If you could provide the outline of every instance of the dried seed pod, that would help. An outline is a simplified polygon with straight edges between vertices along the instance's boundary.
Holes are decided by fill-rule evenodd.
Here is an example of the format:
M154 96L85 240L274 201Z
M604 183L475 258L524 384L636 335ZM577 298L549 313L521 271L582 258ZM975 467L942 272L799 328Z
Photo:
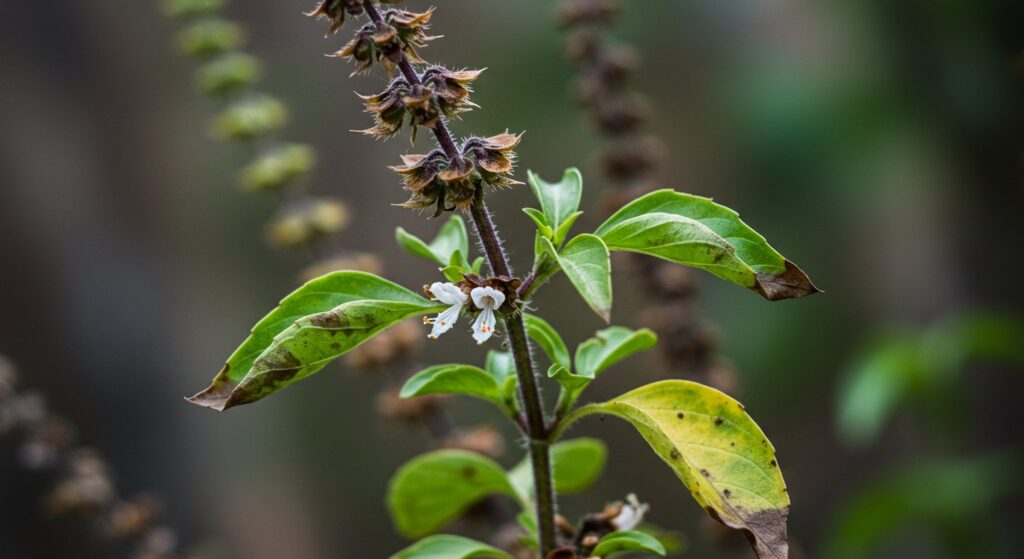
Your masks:
M426 34L432 10L420 13L392 9L384 12L380 23L366 23L357 31L352 39L332 56L354 60L358 65L352 75L364 73L370 69L374 61L379 61L389 74L393 74L398 63L404 58L413 63L424 63L415 50L422 47L435 38Z
M434 100L438 107L445 116L450 117L456 116L476 106L469 101L469 96L472 91L471 84L481 74L483 70L466 70L452 71L440 66L432 66L421 74L421 81L434 92Z
M463 154L472 159L475 163L478 172L484 182L493 187L499 188L512 186L520 183L510 178L514 165L516 157L514 150L521 140L522 134L512 134L507 131L501 134L485 138L472 137L464 141L462 149Z
M364 10L363 5L361 0L321 0L315 9L305 14L316 19L325 18L330 21L330 26L324 37L329 37L338 31L343 25L346 14L350 14L354 16L361 15Z

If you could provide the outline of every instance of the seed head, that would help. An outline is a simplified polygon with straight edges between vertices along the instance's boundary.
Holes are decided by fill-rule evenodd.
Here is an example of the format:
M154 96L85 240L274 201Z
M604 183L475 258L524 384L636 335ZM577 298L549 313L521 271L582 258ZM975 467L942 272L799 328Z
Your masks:
M479 174L483 181L493 187L499 188L513 186L520 183L510 178L513 169L516 156L513 150L517 147L521 139L522 134L512 134L507 131L498 135L485 138L473 137L466 140L463 144L462 150L463 154L473 160Z

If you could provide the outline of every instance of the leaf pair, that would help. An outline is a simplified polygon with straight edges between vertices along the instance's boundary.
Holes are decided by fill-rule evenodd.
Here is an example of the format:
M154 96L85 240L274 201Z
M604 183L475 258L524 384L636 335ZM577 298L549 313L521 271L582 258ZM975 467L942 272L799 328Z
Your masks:
M617 250L646 254L676 263L705 270L721 278L754 291L769 300L803 297L819 291L804 272L770 246L764 238L744 223L736 212L707 198L666 190L652 192L629 203L605 221L593 234L581 234L561 246L578 215L579 194L582 188L579 172L570 168L559 183L546 183L531 172L529 182L544 211L525 210L538 227L534 271L537 287L561 269L590 307L605 321L609 321L612 304L610 252Z
M537 316L526 314L524 318L528 334L549 358L552 363L548 372L549 377L555 379L562 387L558 405L559 413L563 414L570 409L584 389L602 372L613 365L637 352L651 348L657 343L657 336L649 329L632 330L621 326L613 326L597 332L595 336L583 342L577 347L574 359L570 360L568 350L564 342L551 325ZM573 366L575 361L575 373Z
M475 453L459 450L439 450L419 456L400 468L390 482L387 499L389 510L399 532L408 537L420 537L438 530L462 514L474 504L491 495L505 496L516 500L523 509L532 513L531 495L533 491L533 478L529 463L525 461L508 472L491 459ZM597 479L603 469L607 453L604 444L597 439L581 438L558 443L552 446L551 451L555 489L561 493L572 493L584 491Z
M340 270L312 280L283 299L277 307L254 326L250 335L232 355L209 387L188 400L193 403L220 411L238 405L253 402L318 371L338 357L387 328L407 318L437 311L443 307L401 286L368 273Z
M488 355L485 369L463 364L443 364L427 368L413 375L402 388L400 394L403 399L431 394L459 394L477 397L492 403L509 416L515 416L517 409L516 393L518 384L511 355L506 352L498 352L490 351Z

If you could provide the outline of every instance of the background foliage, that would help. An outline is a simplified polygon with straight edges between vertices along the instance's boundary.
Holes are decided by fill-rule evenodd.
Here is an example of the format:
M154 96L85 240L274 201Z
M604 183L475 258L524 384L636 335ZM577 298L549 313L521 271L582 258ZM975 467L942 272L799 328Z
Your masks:
M1009 557L1006 540L1021 520L1018 403L1024 385L1018 360L964 360L946 389L919 406L919 390L900 399L870 444L848 445L837 427L846 378L872 349L917 339L960 310L994 310L1014 318L1021 309L1019 248L1021 112L1021 8L1014 2L817 2L782 0L773 3L649 2L629 8L618 31L647 57L636 87L650 94L659 116L653 125L668 145L663 186L717 198L801 264L828 293L793 304L769 304L723 282L703 281L704 310L725 332L722 349L741 375L738 394L770 436L786 469L795 553L825 557L836 544L873 538L877 529L849 519L869 500L914 521L889 533L874 557L970 557L970 543L984 541L990 557ZM2 260L0 346L80 429L117 464L125 487L156 490L167 497L168 518L185 538L241 558L379 556L404 546L388 520L383 488L396 468L424 445L420 433L392 430L373 414L372 399L382 379L326 372L257 407L211 419L178 399L210 378L241 332L293 285L303 258L266 249L258 232L272 210L233 189L245 156L213 143L206 134L212 106L194 93L190 66L173 51L172 25L147 4L60 1L0 5L0 51L5 85L0 90L0 253ZM318 174L336 195L359 204L343 242L382 254L390 278L433 277L434 265L402 255L394 247L394 223L427 240L435 227L388 205L403 199L387 166L394 155L346 132L365 125L358 104L347 98L349 67L317 55L328 48L300 15L311 3L250 0L228 10L250 29L251 50L264 61L264 85L292 106L290 129L321 150ZM514 125L527 131L519 151L522 163L552 182L567 165L581 166L590 193L602 186L589 155L597 142L568 95L569 71L547 2L450 1L434 29L450 39L429 48L431 59L490 68L474 97L485 108L474 115L474 130ZM593 420L572 433L608 436L608 470L587 496L568 496L562 506L571 517L633 490L651 504L655 521L687 532L694 557L728 556L674 478L623 422ZM88 532L37 515L43 483L0 459L0 548L13 557L108 557ZM573 348L603 323L558 280L537 301ZM524 187L502 195L499 225L520 261L533 250L532 223L513 209L534 203ZM637 357L614 375L601 375L587 396L599 401L656 378L657 364ZM615 323L639 329L645 318L628 312L640 298L617 276ZM424 362L475 362L469 339L422 353ZM950 492L921 507L922 479L938 479ZM468 402L454 409L459 418L489 418L488 404ZM969 524L942 514L944 498L975 512ZM585 206L577 231L592 230L601 223L599 208ZM916 483L892 481L923 461ZM749 556L744 542L729 536L737 557ZM513 467L518 455L511 451L501 465Z

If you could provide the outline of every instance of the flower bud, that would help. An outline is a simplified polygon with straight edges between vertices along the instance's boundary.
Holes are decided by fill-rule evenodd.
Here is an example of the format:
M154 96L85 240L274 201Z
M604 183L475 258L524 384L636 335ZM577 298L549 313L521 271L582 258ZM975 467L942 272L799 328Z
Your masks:
M283 188L311 170L316 161L316 152L311 146L300 144L288 144L273 148L242 169L240 173L240 181L242 189L248 191L269 191Z
M204 58L241 47L246 41L245 33L239 24L218 18L206 18L190 25L179 34L178 41L180 49L187 55L199 58Z
M214 12L220 10L226 4L225 0L166 0L163 4L163 11L167 16L175 18L190 18Z
M199 88L206 94L216 96L225 96L253 84L261 77L261 66L259 60L250 55L238 51L227 53L203 65L197 72L197 80Z
M294 202L276 219L271 224L268 231L268 240L272 245L283 248L292 248L311 244L344 228L348 221L348 210L344 203L335 200L310 198Z
M213 124L213 132L216 137L227 140L250 140L281 128L287 122L287 111L284 105L276 99L268 95L261 94L232 104L217 116Z

